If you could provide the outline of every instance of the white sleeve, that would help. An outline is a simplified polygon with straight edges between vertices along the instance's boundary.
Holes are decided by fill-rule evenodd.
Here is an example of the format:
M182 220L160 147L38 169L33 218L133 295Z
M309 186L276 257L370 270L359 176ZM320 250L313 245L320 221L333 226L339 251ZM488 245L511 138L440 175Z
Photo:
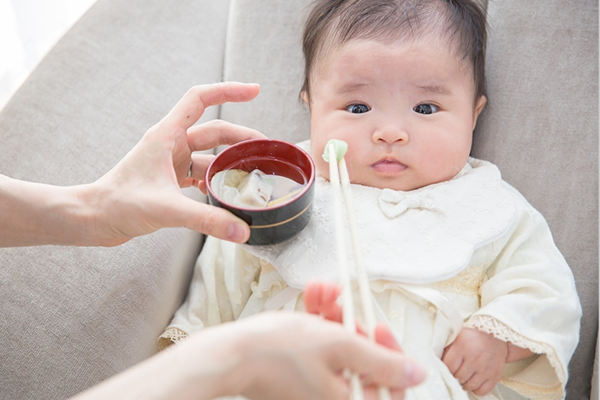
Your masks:
M163 338L174 342L200 329L237 319L244 308L251 294L251 284L258 276L260 265L259 259L242 250L239 245L208 236L196 264L186 300L176 312L171 322L159 339L159 346L166 347L160 344Z
M535 359L529 359L507 365L502 383L529 398L539 398L541 391L564 397L564 389L568 376L567 365L578 343L581 309L572 273L564 258L554 243L549 227L541 214L534 209L511 187L518 204L518 215L509 238L498 257L488 270L488 278L480 288L481 307L464 325L493 335L497 338L541 355Z

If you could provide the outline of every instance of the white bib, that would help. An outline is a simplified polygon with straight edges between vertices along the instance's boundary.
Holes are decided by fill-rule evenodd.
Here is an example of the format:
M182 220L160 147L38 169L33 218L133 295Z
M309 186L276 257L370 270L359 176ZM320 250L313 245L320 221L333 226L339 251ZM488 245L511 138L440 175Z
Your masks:
M395 282L418 284L426 284L451 278L467 267L475 250L498 239L507 233L517 212L512 196L503 186L500 172L496 166L488 162L470 158L468 163L458 175L451 180L407 192L375 188L353 184L351 188L362 249L369 279L373 280L382 279ZM271 263L290 286L301 289L311 280L339 281L338 264L336 251L331 184L320 176L315 182L316 196L310 221L304 230L295 237L283 243L267 246L243 246L246 251ZM352 279L356 276L347 224L345 224L349 262Z

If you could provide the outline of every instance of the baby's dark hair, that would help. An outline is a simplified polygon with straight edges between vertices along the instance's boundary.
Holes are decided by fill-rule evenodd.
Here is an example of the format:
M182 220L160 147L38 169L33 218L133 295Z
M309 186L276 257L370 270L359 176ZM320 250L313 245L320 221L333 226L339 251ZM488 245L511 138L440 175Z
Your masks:
M353 39L371 39L386 42L391 42L406 38L412 39L429 34L436 34L445 36L461 58L472 68L475 86L475 101L486 94L485 75L485 56L487 36L485 14L474 0L316 0L305 24L303 39L303 49L305 61L304 82L301 90L310 100L310 77L316 64L316 60L331 53L334 49Z

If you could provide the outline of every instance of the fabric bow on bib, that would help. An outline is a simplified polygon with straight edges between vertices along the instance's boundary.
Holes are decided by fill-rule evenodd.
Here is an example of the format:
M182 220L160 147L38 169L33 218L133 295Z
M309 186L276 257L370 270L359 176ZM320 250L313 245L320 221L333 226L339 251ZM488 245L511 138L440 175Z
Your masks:
M433 199L426 194L419 195L415 194L409 194L405 192L400 192L389 189L383 189L381 194L378 199L379 207L385 216L391 219L398 217L409 209L420 209L433 211L443 213L443 210L434 203Z

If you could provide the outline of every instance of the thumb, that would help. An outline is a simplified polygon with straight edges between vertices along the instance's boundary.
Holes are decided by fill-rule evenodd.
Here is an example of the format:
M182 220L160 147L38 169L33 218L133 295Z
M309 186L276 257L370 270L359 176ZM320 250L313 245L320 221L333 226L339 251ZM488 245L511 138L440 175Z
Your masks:
M195 231L221 239L239 243L243 243L247 241L250 235L250 228L246 223L226 210L191 199L182 194L178 194L177 200L171 202L168 212L173 227L186 227Z

